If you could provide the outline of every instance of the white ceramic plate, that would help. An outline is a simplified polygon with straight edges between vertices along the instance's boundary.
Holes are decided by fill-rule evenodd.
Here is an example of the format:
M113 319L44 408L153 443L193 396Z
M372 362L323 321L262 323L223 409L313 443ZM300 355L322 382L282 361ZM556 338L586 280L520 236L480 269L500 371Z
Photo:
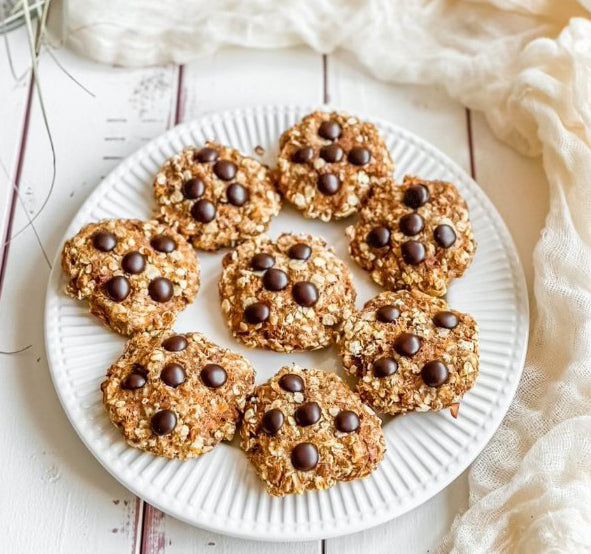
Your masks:
M259 540L304 540L357 532L401 515L432 497L460 474L480 452L502 420L517 387L522 370L528 335L528 304L524 277L512 239L497 211L475 182L457 165L431 145L391 123L376 121L395 159L397 178L406 173L453 181L468 202L478 247L475 261L464 277L454 282L447 296L453 308L472 313L480 324L481 348L480 375L474 389L464 397L457 421L446 410L439 413L413 414L383 421L388 451L378 470L365 479L337 485L330 490L279 499L268 495L236 443L220 445L201 458L183 462L159 458L129 447L104 413L99 386L108 367L122 351L124 339L102 326L88 312L86 304L72 300L63 294L64 278L56 259L47 290L45 322L47 352L54 384L66 412L79 435L103 466L125 486L154 506L186 522L221 533ZM83 224L105 218L149 218L153 208L151 179L163 161L186 145L199 144L211 137L252 154L258 145L266 150L263 161L272 163L280 133L312 109L305 107L262 107L210 115L175 128L145 146L115 169L92 193L69 226L64 239L76 233ZM223 253L199 255L202 268L202 285L195 303L181 314L175 327L180 331L199 330L218 343L248 356L257 371L257 382L264 381L284 364L296 362L303 366L342 372L335 349L289 355L246 349L231 338L220 313L217 286ZM283 231L304 231L324 236L352 269L357 288L359 307L379 290L349 258L343 231L348 222L330 223L306 220L287 206L273 222L269 232L272 237Z

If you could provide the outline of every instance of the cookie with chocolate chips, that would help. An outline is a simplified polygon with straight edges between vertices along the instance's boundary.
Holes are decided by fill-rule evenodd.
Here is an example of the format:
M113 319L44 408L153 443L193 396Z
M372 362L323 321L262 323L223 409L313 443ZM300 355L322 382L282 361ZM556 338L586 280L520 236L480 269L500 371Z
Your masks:
M283 133L280 139L280 151L278 160L279 188L283 195L309 218L319 218L325 221L346 217L357 211L361 200L371 188L381 186L392 174L394 168L388 149L373 123L366 122L342 112L325 113L317 110Z
M219 283L219 289L222 311L234 336L250 347L260 347L283 352L312 350L324 347L331 343L338 327L354 310L355 292L349 270L322 238L287 233L281 235L276 241L264 235L245 242L223 258L223 269Z
M416 288L434 296L444 295L451 280L462 275L471 263L476 247L466 203L453 184L442 181L430 181L407 175L401 186L391 182L386 186L372 189L360 210L358 222L346 229L351 256L362 267L367 270L378 284L392 290Z
M243 356L218 346L198 333L177 334L173 330L137 333L127 343L121 357L109 368L106 379L102 384L103 401L110 419L121 431L128 444L160 456L183 459L197 456L209 451L222 440L231 440L247 397L252 393L254 382L254 370Z
M62 267L67 278L66 293L75 298L88 300L90 310L112 329L126 336L141 331L167 328L172 325L178 313L194 300L200 283L199 265L195 252L183 237L167 226L155 221L144 221L128 219L109 219L87 225L65 243L62 254Z
M295 365L291 367L284 367L266 383L256 387L254 394L247 403L240 431L242 446L260 478L265 482L269 493L275 496L329 488L339 481L347 481L368 476L384 457L385 443L379 419L337 375L314 369L303 369Z
M275 189L270 170L254 159L246 156L233 148L209 141L202 147L187 147L167 161L157 174L154 181L154 192L159 212L159 219L171 226L190 241L196 248L211 251L235 245L245 239L256 236L266 231L273 216L278 215L280 208L280 198Z
M368 302L363 309L344 322L339 335L338 348L345 369L358 378L357 391L363 400L380 413L397 414L413 411L439 410L455 404L475 384L479 369L479 344L477 324L471 315L452 310L443 299L435 298L416 290L409 291L383 292Z

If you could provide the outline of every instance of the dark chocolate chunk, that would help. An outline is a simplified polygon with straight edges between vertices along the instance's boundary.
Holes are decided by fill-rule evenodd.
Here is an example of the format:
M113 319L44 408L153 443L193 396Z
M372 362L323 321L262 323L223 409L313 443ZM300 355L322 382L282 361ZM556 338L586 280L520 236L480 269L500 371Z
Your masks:
M217 364L208 364L201 369L200 375L201 379L205 386L212 388L218 388L222 386L226 383L227 379L227 374L224 368Z
M285 374L280 378L279 383L280 387L289 392L295 393L304 391L304 383L303 379L299 376L295 374Z
M183 186L183 194L185 198L191 200L196 199L200 197L204 194L205 190L205 184L202 179L198 178L192 178L185 182Z
M303 427L312 425L320 420L321 416L321 410L319 405L315 402L307 402L298 408L295 412L294 416L297 424Z
M271 255L264 253L259 253L252 257L251 264L251 268L256 271L261 271L269 269L273 267L275 263L275 258Z
M173 335L167 339L162 342L162 347L166 350L172 352L178 352L182 351L186 349L188 345L188 341L184 336L180 335Z
M320 157L329 163L337 163L341 161L344 156L344 152L341 146L337 144L330 144L321 148L319 152Z
M353 164L358 166L362 166L368 164L371 158L371 151L365 147L358 146L351 149L348 155L348 161Z
M329 173L319 175L317 182L317 187L319 191L323 194L327 196L331 196L336 194L340 190L341 186L341 182L337 175Z
M390 231L387 227L379 226L372 229L368 234L366 238L367 244L375 248L381 248L386 246L390 243L390 239L391 235Z
M242 185L238 183L233 183L226 189L226 196L229 203L235 206L240 207L244 205L249 199L249 190Z
M105 286L107 294L113 301L117 302L121 302L125 300L129 295L131 291L130 283L126 277L122 276L116 276L107 281Z
M411 208L416 209L420 207L430 200L430 196L428 188L424 185L419 184L415 184L410 186L405 192L403 197L403 201L405 205Z
M318 290L313 283L306 281L302 281L295 283L292 289L292 295L296 303L304 307L310 307L316 304L319 298Z
M442 362L438 360L428 362L424 365L421 371L421 376L425 384L432 387L439 387L447 382L449 375L449 371L446 365Z
M288 275L283 271L279 269L271 268L264 273L263 280L263 285L267 290L272 291L279 291L283 290L288 286L289 280Z
M405 215L400 219L399 224L399 228L402 233L407 236L412 236L416 235L421 232L424 228L424 219L420 214L416 213L410 213Z
M130 252L125 255L122 260L122 269L126 272L132 274L139 274L143 272L145 268L145 257L138 252L134 251L135 252Z
M456 234L453 228L449 225L445 224L441 224L436 227L434 231L434 238L438 245L446 249L451 247L455 243L456 239Z
M373 371L375 377L382 378L392 375L396 373L398 369L398 363L393 358L389 357L382 357L374 362L373 367Z
M185 370L180 364L176 363L170 363L165 366L161 372L160 376L163 382L167 385L171 387L175 388L185 382L186 378Z
M219 153L216 149L209 147L205 147L194 152L194 157L198 162L205 163L209 163L214 162L219 158Z
M410 357L416 354L419 350L421 346L422 342L421 338L415 334L409 333L402 333L396 338L394 346L396 352L402 356Z
M112 251L115 247L117 242L116 238L114 234L104 230L100 230L95 232L92 239L93 241L93 246L98 250L105 252Z
M433 317L433 321L436 326L449 329L453 329L457 326L459 322L459 318L453 313L449 311L440 311Z
M258 324L267 321L270 315L270 311L268 305L264 303L260 302L256 302L246 307L244 311L245 320L251 324Z
M202 223L208 223L212 221L216 216L216 208L214 204L209 200L205 199L201 199L194 204L191 209L191 214L193 218Z
M302 147L294 152L291 158L292 162L300 164L307 163L313 160L314 154L314 149L311 147Z
M154 301L162 303L167 301L171 299L173 295L173 284L168 278L159 277L154 279L149 283L148 290L150 296Z
M261 424L261 429L267 434L273 436L277 434L281 429L284 423L284 416L283 412L279 409L271 409L265 413L262 419Z
M305 471L309 471L313 469L317 466L319 459L318 449L314 444L306 442L304 443L300 443L293 448L291 455L291 460L292 464L296 470Z
M312 250L307 244L302 243L298 243L291 246L288 251L288 256L293 259L306 260L310 258Z
M177 422L177 417L175 413L171 410L162 410L157 412L152 416L151 421L151 427L154 433L158 435L166 435L172 433L176 426Z
M213 167L213 171L217 177L225 181L232 180L235 176L237 172L237 166L231 161L222 159L216 162Z
M335 419L335 426L338 431L345 433L349 433L354 432L358 430L360 426L360 420L357 414L350 410L341 410Z
M398 319L400 315L400 310L396 307L392 305L385 305L381 307L376 311L376 319L381 322L388 323L392 322Z
M424 261L426 254L426 250L424 246L421 242L413 240L409 240L401 245L401 252L404 262L410 265L417 265Z
M329 120L321 123L318 132L319 136L326 139L330 140L334 140L340 137L342 132L342 128L340 124L335 121Z
M167 235L158 235L153 237L150 243L153 248L158 251L165 253L169 253L177 249L177 245L173 238Z

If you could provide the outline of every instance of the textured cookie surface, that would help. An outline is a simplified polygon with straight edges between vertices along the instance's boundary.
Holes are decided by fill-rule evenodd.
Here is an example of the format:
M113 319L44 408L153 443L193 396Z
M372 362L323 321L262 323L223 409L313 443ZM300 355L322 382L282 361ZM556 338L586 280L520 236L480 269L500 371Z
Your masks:
M195 252L183 237L168 227L155 221L110 219L87 225L65 243L62 255L62 266L68 280L66 291L69 295L79 299L88 299L90 310L116 332L127 335L139 331L169 328L174 321L177 313L193 301L199 286L199 266Z
M472 316L450 309L444 300L414 291L384 292L370 300L363 309L344 323L338 344L339 352L346 370L358 377L357 390L363 400L380 413L396 414L412 411L440 410L459 400L474 384L478 375L479 361L479 346L477 325Z
M102 387L104 404L109 416L131 446L170 458L187 458L197 456L210 450L222 440L230 440L234 435L240 412L253 388L254 372L248 361L240 355L219 347L198 333L177 334L171 330L137 334L128 341L123 354L109 370Z
M393 173L393 164L388 150L374 125L342 112L329 113L318 111L307 116L294 126L285 131L281 137L278 163L279 177L278 186L283 195L309 218L319 218L325 221L346 217L357 211L360 201L372 187L382 185Z
M245 239L259 235L266 230L272 217L278 214L280 209L280 198L274 187L270 171L255 159L244 156L236 149L208 141L204 148L188 147L167 161L155 177L154 192L159 209L159 219L170 225L189 240L196 248L213 251L223 247L232 246Z
M338 325L354 311L355 292L349 271L345 264L334 255L323 239L309 235L283 234L275 241L265 235L245 242L225 256L219 284L219 292L223 313L234 336L250 347L260 347L284 352L318 349L326 346L332 342Z
M360 211L359 221L346 229L351 255L372 277L379 284L391 290L417 288L422 291L437 296L444 295L451 280L462 275L472 261L476 247L466 203L452 184L441 181L429 181L406 175L401 186L392 182L387 186L372 189Z
M338 481L346 481L366 476L373 471L384 456L385 446L380 420L338 376L321 371L294 366L283 368L265 384L256 387L254 395L247 403L241 430L241 444L259 476L266 484L269 493L278 496L310 490L329 488Z

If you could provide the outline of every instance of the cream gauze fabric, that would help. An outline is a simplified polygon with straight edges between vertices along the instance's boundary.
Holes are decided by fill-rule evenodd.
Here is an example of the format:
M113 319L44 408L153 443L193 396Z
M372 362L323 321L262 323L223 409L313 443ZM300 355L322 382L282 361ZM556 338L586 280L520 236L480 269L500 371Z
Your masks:
M550 208L544 231L534 252L536 308L526 366L517 396L498 432L473 465L470 474L470 508L457 518L441 549L447 553L591 553L591 20L591 0L268 0L166 0L70 0L66 10L70 44L81 52L103 62L124 65L179 63L211 53L228 44L271 49L304 43L323 53L346 48L378 78L387 81L443 85L452 96L471 108L483 111L496 135L526 155L541 155L550 186Z

